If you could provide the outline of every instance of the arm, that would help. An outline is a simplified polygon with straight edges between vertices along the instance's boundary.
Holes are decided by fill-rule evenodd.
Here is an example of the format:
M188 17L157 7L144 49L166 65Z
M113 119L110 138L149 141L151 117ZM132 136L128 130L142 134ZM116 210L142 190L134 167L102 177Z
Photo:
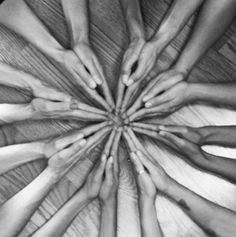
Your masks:
M120 78L119 78L117 98L116 105L116 109L117 113L120 112L121 107L123 102L123 98L125 93L125 85L129 78L134 72L137 65L135 66L137 62L142 49L145 43L145 35L143 21L140 6L139 0L120 0L121 5L126 24L128 29L129 39L129 45L124 54L122 62Z
M89 39L88 4L88 0L73 0L69 1L65 0L61 0L66 20L70 31L71 37L71 46L73 50L80 59L84 67L89 73L97 84L97 85L101 85L106 99L111 108L114 108L114 102L109 88L102 68L97 57L93 51L90 46Z
M38 237L43 236L48 237L55 236L59 237L63 235L68 227L79 212L90 202L98 195L101 185L104 171L106 164L106 159L102 159L99 165L94 167L92 171L87 178L85 183L81 189L57 212L46 224L32 235L32 237Z
M176 69L182 72L189 73L195 64L200 58L215 42L223 33L233 19L235 15L236 7L236 0L208 0L204 2L202 7L196 23L192 34L178 60L174 67Z
M157 164L153 162L146 156L142 152L137 152L137 156L138 158L148 170L156 187L175 201L176 201L183 210L200 226L210 235L215 236L227 236L231 237L235 236L236 231L234 227L236 222L236 213L228 209L218 205L198 195L175 181L166 174L162 167Z
M84 140L80 140L68 148L66 148L56 154L49 160L48 167L34 180L22 190L15 195L3 204L0 208L0 232L1 236L6 237L12 237L17 236L26 224L35 211L41 203L43 199L51 189L63 176L68 170L72 166L70 166L76 158L76 157L69 159L72 156L78 152L84 144Z

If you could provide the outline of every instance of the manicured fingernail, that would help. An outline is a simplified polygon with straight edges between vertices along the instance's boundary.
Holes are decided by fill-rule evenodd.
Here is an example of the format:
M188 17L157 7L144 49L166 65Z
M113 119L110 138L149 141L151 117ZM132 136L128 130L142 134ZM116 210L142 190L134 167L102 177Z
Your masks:
M145 107L147 107L147 108L152 106L153 105L149 102L147 102L146 104L145 102Z
M79 143L80 146L84 146L85 145L87 141L84 139L82 139Z
M122 78L123 85L124 83L125 85L128 81L128 77L129 79L128 75L124 75Z
M133 79L129 79L126 84L128 87L134 83L134 80Z

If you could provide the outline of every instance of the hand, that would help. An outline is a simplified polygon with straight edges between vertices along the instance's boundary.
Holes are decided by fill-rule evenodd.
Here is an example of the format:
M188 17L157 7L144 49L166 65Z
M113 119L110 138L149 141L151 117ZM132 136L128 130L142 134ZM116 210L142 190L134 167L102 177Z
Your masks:
M152 69L156 63L158 57L162 49L159 46L155 41L147 41L142 48L142 51L138 54L139 56L137 63L137 67L135 71L128 80L124 80L123 82L128 86L129 86L135 82L136 82L145 78L149 73Z
M103 182L99 193L99 197L103 205L110 204L114 204L115 201L117 197L117 192L119 181L118 173L119 173L117 169L115 169L114 160L115 159L111 156L108 160L106 164L105 173L105 178Z
M80 139L68 147L67 142L62 143L61 148L63 149L61 149L48 160L48 166L47 168L54 174L57 179L57 177L61 177L66 173L67 173L69 169L73 166L79 157L79 156L76 155L84 146L86 144L86 140L82 139Z
M127 83L130 77L135 71L135 67L137 63L141 52L143 47L145 44L145 40L142 38L135 38L135 39L131 41L125 53L124 54L122 63L121 74L121 81L125 84L127 85Z
M88 106L89 113L88 111L86 111L78 109L79 105L79 102L75 101L63 102L56 102L44 99L37 98L32 100L30 104L28 106L28 112L31 119L37 119L52 118L73 119L83 120L87 121L88 119L98 121L106 120L106 118L105 114L100 114L96 112L96 108L92 113L91 110L91 106Z
M97 197L100 191L103 179L104 172L106 165L106 158L104 157L102 157L99 164L95 164L94 168L93 169L86 180L84 186L83 184L82 190L86 195L88 199L93 199Z
M203 145L205 137L203 132L202 132L201 128L197 128L185 126L164 125L163 125L159 125L158 127L160 131L165 131L171 133L176 134L178 137L183 138L193 143L200 145L200 146Z
M155 183L156 188L163 192L164 192L168 189L171 179L166 173L162 167L157 163L154 164L144 153L138 150L139 151L135 152L136 157L137 157L148 172L153 181L154 185Z
M137 153L132 152L130 155L134 165L136 173L136 178L139 192L141 199L143 196L144 200L149 199L154 201L157 193L157 190L150 176L145 169L143 165L140 161L136 154Z
M197 165L201 164L208 159L207 153L203 151L199 145L187 140L183 138L181 138L171 133L165 131L161 131L159 134L171 143L171 147L176 150L181 154L185 156L186 158L190 159L190 161Z
M144 44L145 44L145 40L141 37L137 37L139 38L134 38L130 43L127 49L124 54L121 67L121 72L118 85L118 92L116 98L117 98L116 103L116 113L119 113L124 99L125 91L125 87L127 82L129 78L135 70L135 68L137 65L138 58Z

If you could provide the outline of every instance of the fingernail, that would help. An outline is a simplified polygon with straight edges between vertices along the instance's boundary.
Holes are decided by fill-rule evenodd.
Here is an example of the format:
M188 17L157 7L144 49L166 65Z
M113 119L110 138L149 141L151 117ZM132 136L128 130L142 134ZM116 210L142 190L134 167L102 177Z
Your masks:
M84 138L84 135L80 133L79 135L78 133L77 140L83 139L81 138Z
M103 163L106 159L106 155L104 155L106 154L102 155L101 160Z
M84 146L85 145L87 141L84 139L82 139L79 143L80 146Z
M101 85L102 84L102 80L100 78L96 77L94 80L98 83L97 84Z
M114 160L112 156L110 156L109 161L111 164L112 164Z
M145 102L150 98L148 96L144 96L143 99L144 103Z
M149 102L147 102L146 104L145 102L145 107L147 107L147 108L152 106L153 105Z
M124 83L125 85L128 81L128 77L129 79L128 75L124 75L122 78L123 85Z
M90 83L90 87L93 89L95 89L97 85L94 81L91 81Z
M134 81L133 79L129 79L126 84L128 87L135 82Z
M136 153L132 152L131 151L130 156L132 159L135 159L135 154Z
M138 154L139 156L143 154L142 153L139 149L137 152L137 156Z
M160 125L159 128L161 130L165 130L165 126L164 125Z
M165 136L167 134L163 131L161 131L158 133L162 136Z

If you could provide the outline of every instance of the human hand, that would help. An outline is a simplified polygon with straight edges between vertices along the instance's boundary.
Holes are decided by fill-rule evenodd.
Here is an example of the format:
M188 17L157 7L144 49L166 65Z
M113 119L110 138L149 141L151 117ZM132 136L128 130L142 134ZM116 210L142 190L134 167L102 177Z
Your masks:
M131 152L130 155L132 162L133 162L136 173L136 178L138 186L139 194L140 198L143 198L144 200L149 199L153 201L154 201L157 193L157 190L150 176L145 169L143 165L140 161L135 152Z
M98 120L99 121L106 120L106 112L99 110L88 105L83 104L74 100L66 102L58 102L52 101L45 99L37 98L32 100L27 109L29 116L30 119L35 119L54 118L59 119L57 118L66 119L72 119L83 120L87 121L88 119L96 121ZM78 109L81 108L81 105L83 109Z
M102 203L102 205L114 205L116 201L117 196L117 192L119 181L119 173L114 164L114 158L111 156L110 156L106 164L105 173L105 177L102 183L101 188L99 193L99 197Z
M121 72L118 85L118 92L116 97L117 99L116 104L116 108L117 114L121 108L122 102L126 88L126 84L129 78L135 71L137 66L137 62L141 51L145 43L145 42L144 38L140 37L136 38L134 38L130 43L124 54L121 67Z
M47 169L51 171L54 175L56 179L60 178L69 171L70 168L72 167L79 157L77 154L84 146L86 144L86 140L85 139L81 139L72 144L68 147L67 142L62 142L59 151L49 158L48 162L48 166Z
M105 157L102 157L98 164L95 164L94 168L93 169L88 176L82 188L80 189L84 192L88 199L93 199L97 197L100 191L102 185L103 179L104 171L106 167L107 162Z
M128 86L132 85L133 83L143 79L147 76L152 69L156 63L157 59L161 52L163 48L157 43L153 40L150 40L144 44L140 53L139 52L139 57L137 63L137 67L135 71L130 77L122 82Z

